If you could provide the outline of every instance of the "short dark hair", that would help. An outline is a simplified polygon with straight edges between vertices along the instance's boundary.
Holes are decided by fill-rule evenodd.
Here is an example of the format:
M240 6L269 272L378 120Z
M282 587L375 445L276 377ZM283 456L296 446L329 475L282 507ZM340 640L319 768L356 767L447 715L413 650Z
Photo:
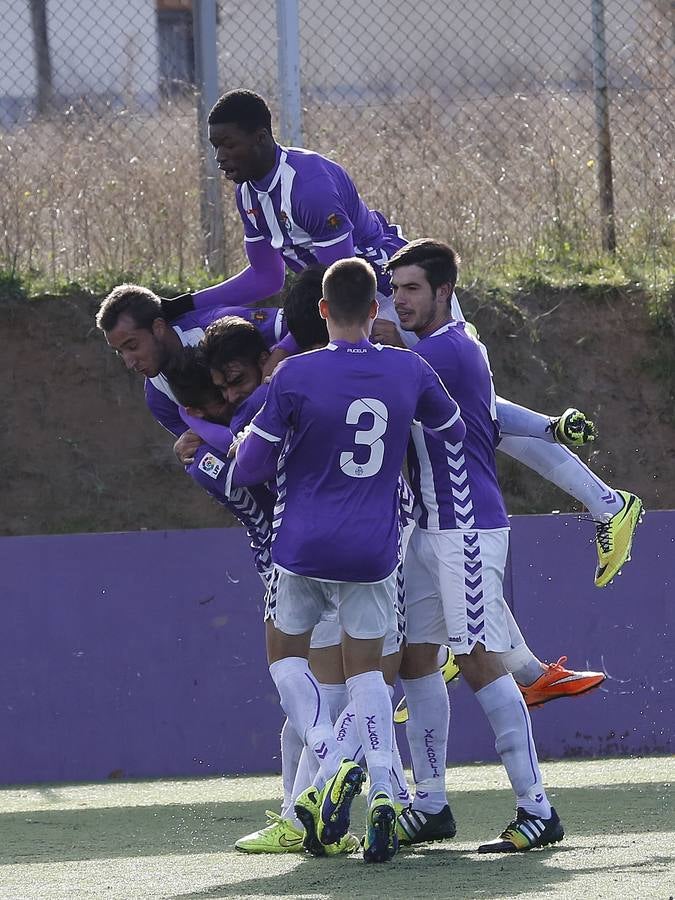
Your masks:
M254 132L261 128L266 128L272 135L272 128L271 113L264 99L256 93L249 90L240 89L230 91L219 98L210 111L208 117L208 125L233 123L243 130L250 133Z
M318 305L322 295L322 281L327 267L318 264L307 267L293 281L283 302L285 320L289 331L301 350L307 350L319 344L326 344L328 340L328 333L325 320L320 315Z
M377 293L377 281L373 270L369 264L358 258L348 258L339 260L331 265L324 275L322 283L323 297L327 304L332 318L339 325L350 325L362 322L367 319L370 306Z
M222 399L220 391L213 383L201 346L185 346L176 362L165 368L164 373L177 400L184 407L192 407L201 408L212 402Z
M104 332L109 332L116 326L120 316L125 313L133 319L137 327L150 330L155 319L163 317L160 298L150 290L134 284L121 284L114 288L102 301L96 316L96 326Z
M268 348L261 334L253 324L238 316L226 316L212 322L206 330L201 346L205 362L209 369L222 371L227 364L235 360L239 360L257 364L261 354L266 352Z
M424 238L412 241L397 251L386 264L386 271L390 273L400 266L416 265L424 270L428 281L434 292L443 284L450 283L454 289L457 282L460 255L449 245L436 240Z

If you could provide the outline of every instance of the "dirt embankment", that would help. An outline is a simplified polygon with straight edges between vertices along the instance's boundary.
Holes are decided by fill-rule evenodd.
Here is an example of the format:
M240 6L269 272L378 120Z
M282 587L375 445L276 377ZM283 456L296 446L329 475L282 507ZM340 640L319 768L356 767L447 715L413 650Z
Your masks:
M0 339L3 361L3 406L6 438L0 462L2 481L0 534L9 535L66 532L213 527L232 520L182 473L172 454L172 438L154 422L145 408L141 379L125 372L92 324L97 303L87 295L66 298L20 301L0 298ZM551 414L573 405L582 408L596 420L601 435L592 453L582 452L597 473L614 486L636 490L651 508L675 508L675 354L672 335L654 331L642 296L611 291L595 294L551 290L516 298L513 308L465 295L462 302L489 348L498 394ZM499 471L510 512L529 513L579 509L573 501L515 462L502 458Z

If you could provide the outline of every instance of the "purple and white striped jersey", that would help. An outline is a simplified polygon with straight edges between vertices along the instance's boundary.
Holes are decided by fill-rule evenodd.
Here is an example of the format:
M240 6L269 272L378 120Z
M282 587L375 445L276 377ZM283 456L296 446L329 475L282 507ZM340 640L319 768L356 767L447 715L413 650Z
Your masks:
M276 565L290 572L324 580L352 582L378 582L391 575L399 562L399 533L400 471L413 420L418 420L426 427L454 441L463 436L464 428L457 406L430 367L414 352L363 342L332 341L326 348L286 359L272 379L264 408L253 418L250 437L240 446L238 454L249 444L251 450L264 442L282 446L277 465L277 504L274 511L273 558Z
M495 394L485 348L465 331L465 322L452 321L421 340L414 348L437 372L443 384L460 406L462 418L466 426L466 434L463 440L442 442L434 439L417 426L413 427L408 456L410 479L416 502L415 515L419 527L432 531L462 529L496 529L510 526L496 473L495 448L499 433L495 412Z
M343 255L364 257L373 267L378 281L378 292L391 295L389 276L384 274L382 267L394 252L406 243L398 226L389 224L381 213L369 209L361 198L350 176L340 165L317 153L301 149L276 146L276 166L260 182L245 182L236 188L236 198L239 212L243 222L246 242L265 241L278 251L289 268L297 272L311 264L320 262L315 251L343 243L350 244L350 249Z
M195 346L203 339L205 330L212 322L225 316L238 316L254 324L261 333L266 344L271 347L287 334L287 330L282 309L274 307L268 308L259 308L218 306L184 314L175 320L172 327L179 337L183 346ZM160 374L145 381L145 392L146 402L155 419L164 427L177 437L187 430L187 426L179 414L179 405L164 375Z
M217 501L230 510L245 528L248 535L256 569L264 578L269 576L272 569L271 547L272 527L272 515L276 497L265 485L227 489L228 472L233 463L223 452L205 444L199 447L195 454L194 462L186 467L186 472Z

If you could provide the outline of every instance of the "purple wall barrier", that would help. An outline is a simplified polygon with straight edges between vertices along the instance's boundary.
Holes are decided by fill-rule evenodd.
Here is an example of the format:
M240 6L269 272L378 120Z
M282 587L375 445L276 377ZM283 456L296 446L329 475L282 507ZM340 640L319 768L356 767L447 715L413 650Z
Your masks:
M262 584L251 566L245 535L238 529L14 538L0 538L0 581L4 607L0 643L0 780L1 784L134 777L279 771L278 732L283 719L265 662L262 629ZM570 515L513 518L512 563L506 586L521 626L535 652L547 660L567 652L574 667L606 668L611 677L603 688L588 697L557 702L533 713L534 732L543 757L672 751L671 734L675 696L672 638L675 512L650 512L636 538L635 559L615 583L600 592L592 586L594 560L593 529ZM450 761L495 759L490 730L465 684L452 691Z

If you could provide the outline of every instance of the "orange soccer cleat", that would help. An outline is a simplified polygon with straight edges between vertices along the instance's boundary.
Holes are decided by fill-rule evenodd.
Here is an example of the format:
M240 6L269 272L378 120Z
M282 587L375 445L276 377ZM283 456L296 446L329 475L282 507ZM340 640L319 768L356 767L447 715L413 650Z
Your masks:
M578 672L564 668L563 664L567 661L567 656L562 656L556 663L552 664L543 663L544 671L541 676L528 686L519 685L527 706L531 708L540 706L547 702L563 697L576 696L592 690L600 685L607 678L604 673L588 671Z

